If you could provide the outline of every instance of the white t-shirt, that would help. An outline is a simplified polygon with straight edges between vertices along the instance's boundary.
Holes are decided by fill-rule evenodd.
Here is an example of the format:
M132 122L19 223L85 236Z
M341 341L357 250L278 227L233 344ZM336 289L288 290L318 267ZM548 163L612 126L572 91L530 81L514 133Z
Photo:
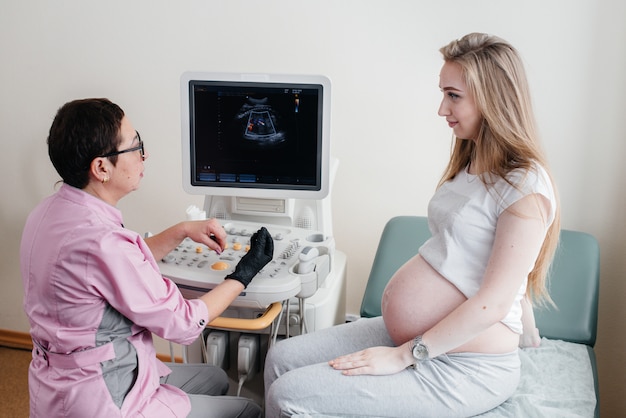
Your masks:
M428 205L428 221L432 237L420 248L419 253L432 267L453 284L468 298L475 295L480 288L493 245L498 218L503 211L523 197L532 194L541 194L551 202L550 216L545 225L550 225L554 219L556 211L556 200L551 182L547 173L542 167L536 165L534 169L527 171L519 169L510 172L507 177L517 188L512 186L502 178L495 178L486 186L478 176L467 173L467 169L457 174L455 178L443 184L436 192ZM527 277L520 288L511 309L502 322L516 333L522 334L521 311L520 301L526 292ZM528 267L528 272L532 271L534 264Z

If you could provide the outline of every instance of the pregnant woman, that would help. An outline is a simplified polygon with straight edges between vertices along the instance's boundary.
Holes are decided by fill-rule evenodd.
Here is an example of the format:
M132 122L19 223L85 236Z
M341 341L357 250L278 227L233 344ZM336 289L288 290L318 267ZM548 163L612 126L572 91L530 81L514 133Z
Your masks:
M522 332L522 303L525 298L550 300L545 287L545 276L557 245L559 226L559 212L555 189L538 142L525 73L518 53L510 44L497 37L474 33L452 42L440 50L445 60L440 72L440 88L443 94L439 115L445 118L454 135L454 145L448 165L427 210L432 236L409 261L396 272L385 289L382 302L382 317L361 320L282 341L268 352L265 371L266 417L304 416L449 417L474 416L498 406L514 393L520 378L520 362L517 350Z

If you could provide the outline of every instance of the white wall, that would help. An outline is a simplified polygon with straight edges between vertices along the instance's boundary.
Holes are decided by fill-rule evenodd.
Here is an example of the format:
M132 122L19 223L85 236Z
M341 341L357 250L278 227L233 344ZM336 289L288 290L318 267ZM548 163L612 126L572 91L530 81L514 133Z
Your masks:
M626 409L626 375L613 365L626 361L625 310L625 196L623 159L626 141L622 128L626 106L625 3L608 0L547 1L533 0L513 3L494 0L431 2L354 0L198 1L53 1L4 2L0 8L0 171L2 177L0 275L4 288L0 295L0 329L29 330L22 309L17 246L27 213L53 189L57 176L47 158L45 139L57 107L74 98L105 96L121 105L145 140L150 154L142 188L120 202L127 226L140 231L157 230L181 219L188 204L202 202L181 190L179 76L185 70L300 73L317 73L329 76L333 83L332 152L341 161L333 193L335 234L338 248L348 254L348 311L357 313L379 235L388 217L404 214L422 214L447 159L452 134L436 113L441 94L438 90L439 47L470 31L492 32L512 42L524 56L531 81L538 119L562 198L564 227L592 232L601 242L602 272L599 339L597 346L601 379L603 415L614 416Z

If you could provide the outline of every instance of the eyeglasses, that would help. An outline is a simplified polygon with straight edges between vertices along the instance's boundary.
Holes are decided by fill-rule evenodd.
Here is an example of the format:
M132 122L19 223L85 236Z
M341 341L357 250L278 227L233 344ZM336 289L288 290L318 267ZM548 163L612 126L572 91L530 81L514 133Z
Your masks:
M145 156L144 145L143 141L141 139L140 135L137 130L136 132L136 136L138 140L139 144L137 147L135 147L119 151L116 151L101 155L98 157L105 158L113 156L114 156L125 153L137 151L140 151L141 156L143 161L144 159L145 161Z

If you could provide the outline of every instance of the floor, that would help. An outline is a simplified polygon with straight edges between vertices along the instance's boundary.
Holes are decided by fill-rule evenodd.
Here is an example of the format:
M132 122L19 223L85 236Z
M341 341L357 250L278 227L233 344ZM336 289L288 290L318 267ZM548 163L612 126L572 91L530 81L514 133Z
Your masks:
M0 418L27 418L29 414L28 376L28 367L32 356L30 350L9 348L0 346L0 361L2 373L0 380Z
M32 357L30 350L11 348L0 346L0 361L2 373L0 380L0 418L27 418L29 415L28 370L29 364ZM243 384L240 394L253 400L260 404L263 402L262 396L263 392L262 383L262 371L257 369L257 372L251 380ZM238 377L236 371L236 364L228 372L231 382L229 395L236 395L238 387Z

